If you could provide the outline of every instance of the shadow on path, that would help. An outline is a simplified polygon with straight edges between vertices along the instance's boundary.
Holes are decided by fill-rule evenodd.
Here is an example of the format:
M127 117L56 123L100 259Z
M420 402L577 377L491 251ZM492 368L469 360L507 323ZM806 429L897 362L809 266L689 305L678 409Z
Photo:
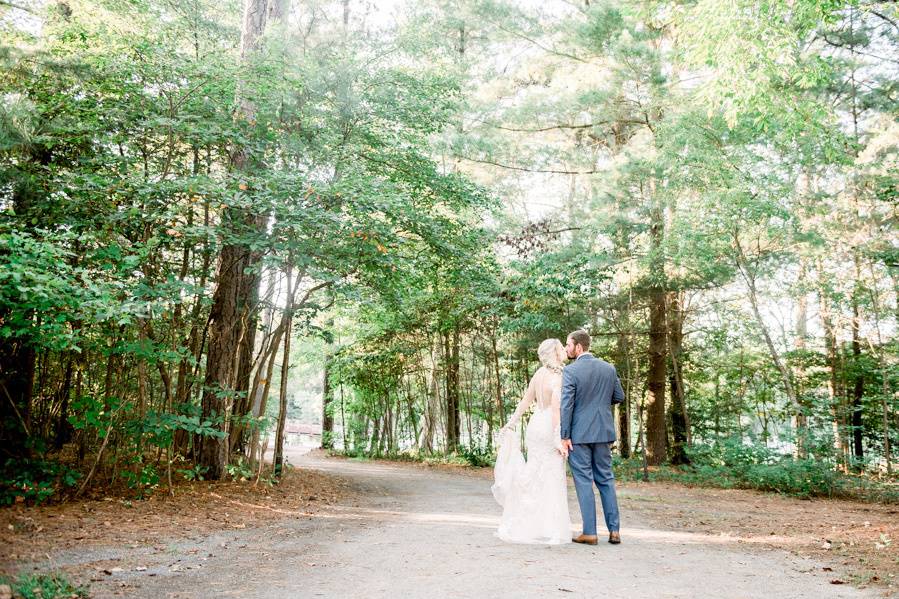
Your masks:
M289 460L298 467L324 470L349 480L361 496L356 503L333 506L313 517L301 513L287 514L284 520L257 528L224 532L191 541L173 543L166 554L155 555L145 549L112 548L102 553L119 557L123 570L94 587L95 597L230 597L253 598L343 597L601 597L616 596L666 598L853 598L878 596L872 591L832 585L818 565L783 552L739 546L729 537L660 530L628 518L626 493L622 496L623 545L587 547L582 545L542 546L505 544L492 535L500 517L486 478L411 465L356 461L296 454ZM92 555L55 555L60 564L98 559L97 551ZM574 493L568 490L574 519L578 514Z

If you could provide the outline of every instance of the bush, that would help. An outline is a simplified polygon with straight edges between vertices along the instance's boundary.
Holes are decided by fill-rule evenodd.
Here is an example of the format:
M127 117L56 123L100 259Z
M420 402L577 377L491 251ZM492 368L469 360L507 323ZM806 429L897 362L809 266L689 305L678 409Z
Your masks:
M8 459L0 472L0 505L10 505L19 500L32 501L36 503L41 503L63 490L74 486L80 477L80 473L56 462L40 459Z
M469 465L473 467L491 467L495 464L496 456L495 452L485 447L478 446L459 449L458 455Z
M252 479L256 473L252 463L243 456L239 456L236 461L231 462L225 467L229 475L233 480L246 481Z
M810 459L794 459L790 456L783 456L762 445L747 445L731 440L712 445L698 445L689 449L692 465L680 468L666 466L650 469L650 480L672 481L690 485L724 488L739 488L778 493L802 498L821 497L839 497L887 503L899 503L899 486L837 471L831 463ZM637 457L626 460L615 459L615 474L622 480L640 480L643 476L641 459Z
M89 597L87 589L73 585L63 574L30 574L21 576L15 579L0 576L0 584L8 585L11 589L13 597L24 599L85 598Z
M820 496L831 497L839 494L840 485L839 476L829 465L811 460L794 460L787 458L776 464L749 464L737 476L746 487L764 491L770 491L805 498Z
M358 449L340 450L330 450L328 454L340 456L356 460L365 461L371 459L379 459L403 462L417 462L432 465L451 465L467 467L493 467L495 460L495 453L484 447L463 447L457 452L446 454L442 453L428 454L409 451L377 454L371 454Z

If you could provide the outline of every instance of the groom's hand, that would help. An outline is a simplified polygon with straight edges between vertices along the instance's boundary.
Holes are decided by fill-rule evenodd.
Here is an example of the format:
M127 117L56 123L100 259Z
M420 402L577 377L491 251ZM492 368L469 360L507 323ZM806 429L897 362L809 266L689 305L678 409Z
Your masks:
M572 443L570 439L562 439L561 441L562 447L564 450L565 455L566 455L571 452L572 448Z

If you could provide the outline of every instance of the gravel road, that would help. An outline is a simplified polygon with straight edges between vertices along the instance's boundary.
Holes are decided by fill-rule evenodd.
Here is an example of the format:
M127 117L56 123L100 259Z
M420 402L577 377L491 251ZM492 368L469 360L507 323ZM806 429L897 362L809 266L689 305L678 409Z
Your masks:
M352 461L312 455L294 455L291 460L296 466L323 470L350 480L358 496L313 516L288 513L276 523L173 542L164 547L112 547L99 550L72 550L49 556L56 567L89 568L103 560L116 560L111 574L99 574L91 588L95 597L187 598L192 597L289 598L310 597L489 597L591 597L759 599L877 597L877 591L832 584L820 565L778 550L739 545L731 538L655 528L640 520L634 503L647 500L624 487L620 492L623 543L616 547L603 542L594 547L571 545L551 547L505 544L493 536L500 512L489 491L490 481L479 475L411 465ZM570 488L571 515L579 517L574 491Z

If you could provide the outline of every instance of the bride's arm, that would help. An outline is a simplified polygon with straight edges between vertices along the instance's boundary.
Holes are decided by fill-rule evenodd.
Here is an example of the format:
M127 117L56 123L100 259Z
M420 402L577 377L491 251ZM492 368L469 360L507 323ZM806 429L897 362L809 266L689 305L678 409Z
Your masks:
M503 428L510 428L516 425L520 419L522 415L530 406L536 398L536 386L535 381L538 375L536 373L532 378L524 395L507 423Z
M561 376L554 378L551 399L551 404L552 422L555 446L563 456L567 456L567 452L562 445L560 431L561 433Z

